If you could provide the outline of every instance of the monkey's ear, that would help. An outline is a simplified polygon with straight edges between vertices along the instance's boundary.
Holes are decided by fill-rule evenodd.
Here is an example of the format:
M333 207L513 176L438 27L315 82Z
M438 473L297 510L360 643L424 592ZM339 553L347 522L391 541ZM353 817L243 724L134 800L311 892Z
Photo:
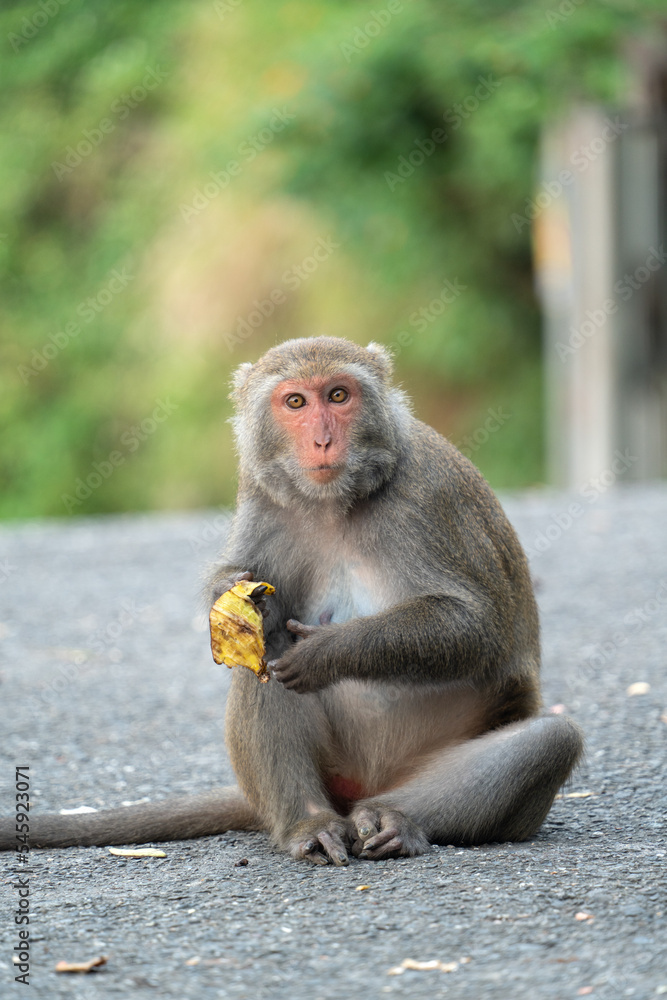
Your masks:
M241 391L245 385L253 367L252 363L248 362L244 362L233 373L231 382L232 390L231 396L233 397Z
M393 360L391 352L383 345L376 342L370 342L367 346L366 350L371 355L380 375L385 381L389 381L393 372Z

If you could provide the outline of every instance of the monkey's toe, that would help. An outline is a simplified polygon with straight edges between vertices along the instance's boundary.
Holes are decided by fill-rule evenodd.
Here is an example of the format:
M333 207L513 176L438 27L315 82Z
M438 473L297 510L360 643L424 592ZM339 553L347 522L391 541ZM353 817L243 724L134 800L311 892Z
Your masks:
M364 860L377 860L395 857L413 857L424 853L430 849L430 844L424 833L415 823L402 813L396 810L360 806L355 809L350 817L355 827L357 836L352 845L351 851L354 856Z
M350 864L345 841L348 837L345 825L339 818L323 823L321 816L319 821L302 823L288 841L287 850L295 860L302 860L319 865L332 863L336 866L345 866Z

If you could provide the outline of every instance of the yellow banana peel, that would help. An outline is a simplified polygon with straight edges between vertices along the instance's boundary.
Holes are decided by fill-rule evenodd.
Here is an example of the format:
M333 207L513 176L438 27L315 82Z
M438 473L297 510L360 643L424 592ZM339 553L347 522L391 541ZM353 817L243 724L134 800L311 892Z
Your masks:
M269 676L264 658L265 650L263 632L263 618L251 597L259 588L263 588L259 593L270 595L275 593L275 588L268 583L242 580L220 596L211 609L210 620L211 648L215 663L224 663L227 667L242 666L249 668L264 682L269 681Z

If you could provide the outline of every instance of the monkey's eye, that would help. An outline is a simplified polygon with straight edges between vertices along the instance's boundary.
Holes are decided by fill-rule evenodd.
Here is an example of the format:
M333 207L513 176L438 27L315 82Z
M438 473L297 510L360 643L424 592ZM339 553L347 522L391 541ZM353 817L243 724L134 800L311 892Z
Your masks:
M349 397L349 393L343 387L339 387L332 390L329 396L329 400L335 403L342 403L346 401Z
M305 398L300 394L292 394L286 398L286 405L291 408L294 409L300 408L305 405Z

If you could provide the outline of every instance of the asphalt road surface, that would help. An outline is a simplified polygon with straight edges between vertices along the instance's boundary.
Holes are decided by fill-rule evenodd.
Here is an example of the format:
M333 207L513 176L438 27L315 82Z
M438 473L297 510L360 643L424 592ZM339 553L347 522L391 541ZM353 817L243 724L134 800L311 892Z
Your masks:
M503 498L507 510L529 552L542 614L545 706L563 705L586 729L587 757L533 841L468 849L437 847L424 857L383 862L354 861L345 869L307 867L272 851L263 835L239 833L165 845L165 859L120 860L103 848L32 851L30 869L30 994L14 978L13 953L20 942L13 916L19 901L14 856L5 856L0 953L0 996L99 998L348 998L516 998L520 1000L650 998L667 993L666 791L667 691L667 485L586 494L532 494ZM9 815L14 809L15 766L28 766L33 811L108 806L207 789L234 780L222 746L223 712L230 672L212 663L199 597L202 575L223 542L226 520L219 512L32 523L0 528L0 635L2 720L0 810ZM57 974L57 961L83 961L107 955L105 968L86 975ZM437 968L405 969L405 961L441 963Z

